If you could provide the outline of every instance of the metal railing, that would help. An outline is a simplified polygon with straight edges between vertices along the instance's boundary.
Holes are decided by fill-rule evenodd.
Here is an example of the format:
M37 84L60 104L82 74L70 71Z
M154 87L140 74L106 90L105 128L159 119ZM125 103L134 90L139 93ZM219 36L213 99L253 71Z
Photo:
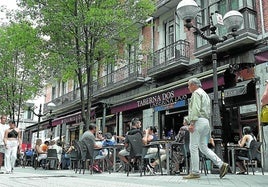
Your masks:
M148 73L156 72L160 69L163 69L163 67L166 67L174 63L183 63L188 64L190 60L190 45L188 41L184 40L180 40L176 42L171 44L152 53L150 60L152 62L148 62Z
M111 73L99 78L95 81L93 83L93 93L100 90L107 88L112 86L113 87L122 83L132 81L138 78L138 77L142 77L141 65L138 63L132 63L114 71Z

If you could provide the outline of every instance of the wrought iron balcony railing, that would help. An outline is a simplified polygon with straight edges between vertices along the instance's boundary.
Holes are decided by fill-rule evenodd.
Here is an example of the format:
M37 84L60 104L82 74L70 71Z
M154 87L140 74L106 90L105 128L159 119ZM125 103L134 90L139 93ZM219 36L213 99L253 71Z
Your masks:
M188 65L190 60L190 45L188 41L184 40L180 40L167 46L156 51L151 55L150 60L148 63L148 75L160 73L163 71L165 71L169 70L173 68L177 68L179 66L184 65Z
M132 63L114 71L111 73L99 78L93 82L93 95L94 95L98 94L104 90L109 90L112 88L117 88L126 86L126 84L131 84L137 82L135 81L139 81L143 80L142 70L141 69L141 65L138 63Z

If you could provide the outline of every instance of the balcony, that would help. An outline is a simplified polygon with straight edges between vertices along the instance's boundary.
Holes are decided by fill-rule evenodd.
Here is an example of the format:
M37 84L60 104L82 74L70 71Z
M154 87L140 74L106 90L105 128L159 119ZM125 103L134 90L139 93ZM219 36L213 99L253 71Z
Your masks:
M156 3L156 8L157 8L153 15L154 17L158 17L163 14L167 12L168 12L173 9L175 10L174 7L175 9L178 3L178 1L176 0L158 0Z
M109 74L99 78L95 81L93 83L93 97L106 97L126 90L142 84L144 81L144 77L142 74L141 66L137 63L133 63L116 70Z
M72 106L76 101L80 101L80 90L78 89L74 90L76 91L72 91L56 98L51 100L50 102L44 104L44 112L48 112L48 108L47 105L51 102L52 102L56 105L55 110L65 109L69 106L71 106L72 108Z
M176 42L156 51L152 54L148 63L149 67L148 68L148 76L153 77L158 77L163 75L167 73L177 72L179 70L178 69L187 67L189 65L190 57L190 47L189 42L188 42L184 40L180 40Z

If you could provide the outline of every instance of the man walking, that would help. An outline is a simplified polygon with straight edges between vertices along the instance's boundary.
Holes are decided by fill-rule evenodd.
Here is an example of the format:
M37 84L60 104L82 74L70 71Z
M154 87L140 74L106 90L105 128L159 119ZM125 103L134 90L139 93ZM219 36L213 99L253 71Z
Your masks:
M209 122L211 107L210 99L206 92L201 88L202 86L200 80L196 78L188 80L188 88L192 94L191 98L189 102L188 115L188 119L190 123L188 128L190 133L190 148L191 160L192 172L188 175L182 178L187 179L191 179L200 178L199 169L199 150L208 158L216 165L220 168L220 178L224 177L228 171L228 164L223 162L212 150L208 148L207 143L207 138L210 133L210 127Z
M1 171L1 167L3 164L4 154L5 152L4 137L5 130L9 128L9 125L6 124L7 118L5 115L2 115L0 119L0 174L2 174L5 172Z

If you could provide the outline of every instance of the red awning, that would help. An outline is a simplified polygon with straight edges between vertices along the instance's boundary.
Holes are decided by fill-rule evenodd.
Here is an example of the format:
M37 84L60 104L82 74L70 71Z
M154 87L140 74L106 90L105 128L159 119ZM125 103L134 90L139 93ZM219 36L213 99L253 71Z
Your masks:
M80 122L82 121L82 117L81 112L76 112L78 113L74 113L69 115L54 119L52 123L52 126L56 126L60 124L68 123L73 122ZM96 107L92 107L91 110L91 116L92 118L95 114L95 111Z

